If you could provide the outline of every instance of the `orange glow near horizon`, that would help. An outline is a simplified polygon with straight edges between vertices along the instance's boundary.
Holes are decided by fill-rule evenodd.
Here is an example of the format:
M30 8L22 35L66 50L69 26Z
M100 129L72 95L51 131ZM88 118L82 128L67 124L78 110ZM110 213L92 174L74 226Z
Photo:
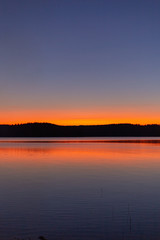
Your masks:
M129 110L125 109L117 109L115 112L110 109L106 111L104 110L87 111L87 110L80 111L76 110L57 110L53 111L45 110L30 110L6 111L1 111L0 124L17 124L33 122L46 122L61 125L98 125L105 124L120 123L145 124L160 124L160 114L153 110L151 111L136 109Z

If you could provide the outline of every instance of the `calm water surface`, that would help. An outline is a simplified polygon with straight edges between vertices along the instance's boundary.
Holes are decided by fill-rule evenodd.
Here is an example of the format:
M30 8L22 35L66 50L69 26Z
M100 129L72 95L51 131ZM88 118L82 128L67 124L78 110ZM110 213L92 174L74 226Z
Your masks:
M151 139L138 138L140 141L135 138L119 139L112 138L72 139L54 139L0 139L0 240L11 240L17 238L26 238L38 239L38 236L43 235L48 239L65 240L130 240L128 239L145 240L160 240L160 138Z

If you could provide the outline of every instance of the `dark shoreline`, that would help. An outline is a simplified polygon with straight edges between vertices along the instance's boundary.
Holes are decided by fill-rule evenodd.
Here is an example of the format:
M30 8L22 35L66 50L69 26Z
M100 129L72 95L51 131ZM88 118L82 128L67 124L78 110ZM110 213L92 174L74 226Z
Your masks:
M160 137L160 125L148 125L128 124L119 124L97 125L91 125L69 126L63 126L47 123L25 123L27 124L9 125L0 125L0 137Z

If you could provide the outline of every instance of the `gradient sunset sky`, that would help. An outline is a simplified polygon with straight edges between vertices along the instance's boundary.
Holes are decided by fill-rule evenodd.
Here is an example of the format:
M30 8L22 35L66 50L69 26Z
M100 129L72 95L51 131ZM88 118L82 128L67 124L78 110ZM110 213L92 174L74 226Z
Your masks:
M0 0L0 124L32 122L48 122L65 125L123 123L156 123L160 124L160 0L155 0Z

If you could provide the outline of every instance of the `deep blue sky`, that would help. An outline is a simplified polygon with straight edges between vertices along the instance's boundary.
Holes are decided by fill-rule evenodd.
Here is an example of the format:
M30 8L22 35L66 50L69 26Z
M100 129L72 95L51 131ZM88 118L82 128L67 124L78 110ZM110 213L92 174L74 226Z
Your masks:
M160 1L156 0L45 0L0 0L0 111L3 116L0 122L3 123L8 121L4 116L5 111L9 120L14 116L13 121L24 121L25 111L37 111L37 120L51 121L55 119L84 118L98 118L97 114L107 123L110 116L110 121L129 121L136 115L140 121L145 118L149 123L154 114L154 121L160 122L160 96L159 92L160 84ZM44 115L45 110L51 113L50 117L42 118L38 114Z

